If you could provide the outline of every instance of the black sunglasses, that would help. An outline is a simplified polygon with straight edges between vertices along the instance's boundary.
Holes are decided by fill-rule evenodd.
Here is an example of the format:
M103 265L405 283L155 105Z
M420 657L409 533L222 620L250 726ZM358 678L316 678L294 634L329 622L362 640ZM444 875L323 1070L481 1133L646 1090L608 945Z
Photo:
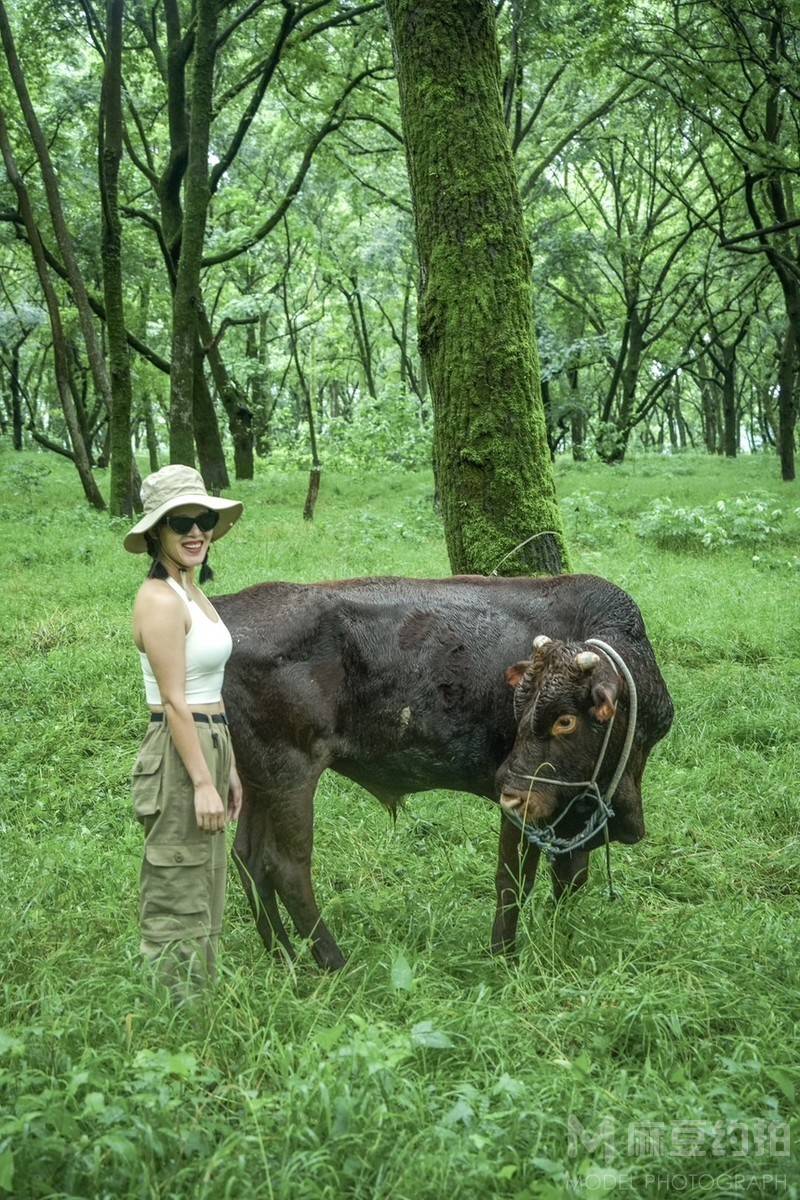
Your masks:
M218 523L220 515L218 511L208 510L195 516L167 515L164 519L164 523L175 533L183 536L189 533L195 525L202 532L208 532L214 529Z

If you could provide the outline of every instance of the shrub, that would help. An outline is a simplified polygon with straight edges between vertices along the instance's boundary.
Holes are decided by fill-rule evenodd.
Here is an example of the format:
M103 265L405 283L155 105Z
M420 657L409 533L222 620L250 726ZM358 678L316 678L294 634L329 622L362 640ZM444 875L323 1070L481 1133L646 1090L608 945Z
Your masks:
M638 536L654 541L659 548L677 550L714 550L733 545L761 545L780 533L784 513L766 498L746 495L731 501L720 500L713 505L690 508L675 505L670 498L654 500L640 518L637 528Z
M367 397L356 401L351 416L326 417L317 427L322 464L328 470L382 472L388 469L416 470L430 468L432 453L432 422L423 423L417 398L387 387L378 401ZM274 465L306 467L310 460L309 436L306 422L297 423L288 409L274 417L271 433L275 440L269 460Z
M600 490L574 493L561 499L560 505L566 532L570 540L582 545L591 546L608 544L612 540L622 523L617 515L609 510L607 497Z

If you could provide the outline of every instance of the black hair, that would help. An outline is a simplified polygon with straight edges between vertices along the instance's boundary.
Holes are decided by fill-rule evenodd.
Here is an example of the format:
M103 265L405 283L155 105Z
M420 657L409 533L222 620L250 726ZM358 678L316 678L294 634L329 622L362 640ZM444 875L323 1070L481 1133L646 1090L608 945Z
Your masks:
M148 531L144 534L146 545L146 549L151 561L147 576L148 579L168 579L168 573L158 556L159 552L159 545L157 540L152 531Z
M147 552L152 561L147 574L147 579L159 579L166 580L169 576L165 567L158 556L160 548L159 542L151 529L144 534ZM214 571L208 563L208 550L200 567L199 580L200 584L214 579ZM153 528L157 529L158 525Z

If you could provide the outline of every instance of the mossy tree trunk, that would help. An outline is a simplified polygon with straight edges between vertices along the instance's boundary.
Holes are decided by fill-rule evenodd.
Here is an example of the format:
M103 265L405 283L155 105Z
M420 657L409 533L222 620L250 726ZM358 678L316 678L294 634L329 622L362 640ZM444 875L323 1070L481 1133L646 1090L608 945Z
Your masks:
M507 131L504 124L494 10L490 0L386 0L393 40L420 264L419 340L434 407L436 471L452 571L487 574L523 540L540 534L502 563L503 575L567 570L567 555L548 448L533 324L529 251Z

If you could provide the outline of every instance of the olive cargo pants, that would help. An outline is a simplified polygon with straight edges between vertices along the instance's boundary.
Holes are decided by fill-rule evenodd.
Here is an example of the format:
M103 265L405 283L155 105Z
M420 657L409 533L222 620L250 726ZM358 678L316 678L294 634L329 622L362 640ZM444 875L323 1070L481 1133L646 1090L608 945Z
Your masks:
M225 832L207 833L197 827L192 783L164 721L150 723L133 771L134 810L145 831L144 857L140 877L140 908L141 954L156 966L160 976L176 995L194 993L216 975L216 958L224 908L227 860ZM232 755L228 726L222 723L198 722L195 727L215 786L226 808Z

